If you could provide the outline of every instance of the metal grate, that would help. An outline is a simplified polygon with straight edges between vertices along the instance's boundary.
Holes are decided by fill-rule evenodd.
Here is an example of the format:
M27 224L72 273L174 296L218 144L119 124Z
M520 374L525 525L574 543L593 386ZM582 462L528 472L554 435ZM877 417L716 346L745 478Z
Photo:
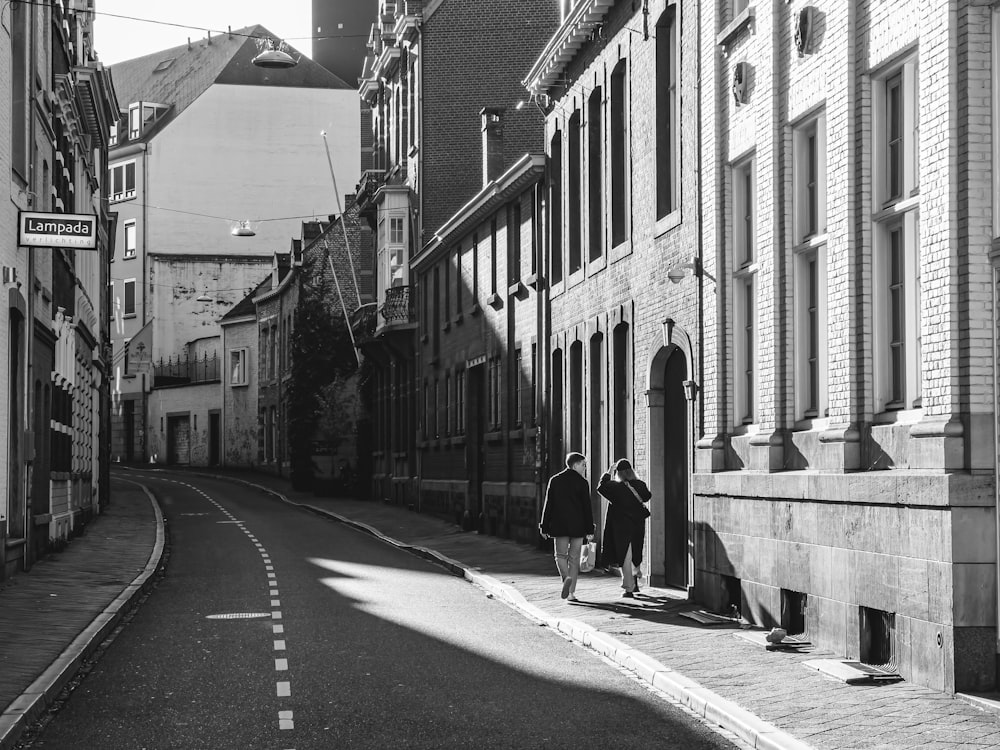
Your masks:
M867 607L860 607L860 661L867 665L874 666L886 671L896 671L898 662L896 650L895 614Z

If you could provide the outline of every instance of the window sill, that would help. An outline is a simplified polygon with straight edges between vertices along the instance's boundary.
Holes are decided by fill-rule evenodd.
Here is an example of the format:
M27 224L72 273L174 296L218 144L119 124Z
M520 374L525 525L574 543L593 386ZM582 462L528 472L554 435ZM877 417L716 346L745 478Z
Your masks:
M717 46L722 47L723 53L728 55L729 49L745 29L750 29L754 21L755 10L753 6L748 6L718 33L716 40Z
M453 325L458 326L463 323L464 317L462 313L458 312L453 319L452 322Z
M792 432L822 432L829 429L831 421L828 417L821 418L819 417L805 417L794 422Z
M500 429L493 431L485 433L484 437L487 443L497 443L502 442L503 438L503 433Z
M674 210L657 220L654 229L654 239L657 239L681 225L682 219L681 211L679 208Z
M123 315L123 319L132 319L136 318L137 314L135 313L127 313Z
M632 250L631 243L627 237L626 239L611 248L609 255L609 260L612 264L631 254Z
M419 152L419 147L414 144L409 149L407 153L407 157L411 158L415 157Z
M920 421L923 416L923 408L903 408L883 411L873 416L872 421L872 425L899 424L906 424L911 425Z
M607 267L607 257L604 255L601 256L592 260L588 261L586 268L587 277L595 274Z
M874 213L872 217L873 221L878 222L893 218L901 215L910 210L919 209L920 196L919 195L898 200L884 207L880 210Z
M245 382L241 382L239 383L232 383L231 382L230 387L235 388L245 388L249 386L249 383ZM130 377L134 377L134 375L132 376L128 376Z
M495 310L500 310L503 306L503 301L501 297L497 294L493 293L486 299L486 304L491 307Z
M132 380L136 378L137 377L136 373L127 373L122 375L122 378L128 380Z
M565 290L565 280L561 280L552 284L549 289L549 295L550 299L558 296L562 294Z
M429 342L429 336L426 332L420 336L420 339L419 339L421 343L425 344Z
M536 291L539 291L541 284L541 277L536 273L532 273L525 278L525 284Z
M816 234L803 239L799 244L793 246L793 253L798 253L807 252L826 245L827 241L827 236L826 232L821 234Z
M123 260L127 260L134 259L137 257L135 253L131 253L133 254L125 255L123 256Z
M471 316L477 316L481 314L482 310L478 303L474 303L471 308L469 312Z
M523 439L524 435L524 431L523 427L519 427L508 432L508 438L511 440L519 440Z
M508 286L508 296L511 297L522 300L528 296L528 289L521 281L517 281Z
M444 333L450 331L451 327L451 323L450 321L446 321L442 324L441 329Z
M465 436L453 436L449 442L451 446L461 446L465 445Z

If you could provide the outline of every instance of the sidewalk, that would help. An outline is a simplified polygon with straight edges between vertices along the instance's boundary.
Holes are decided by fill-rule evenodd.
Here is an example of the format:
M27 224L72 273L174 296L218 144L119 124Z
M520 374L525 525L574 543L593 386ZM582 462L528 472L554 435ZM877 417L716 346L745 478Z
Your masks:
M12 748L29 724L40 716L77 672L83 661L96 649L129 609L129 604L146 589L163 553L164 535L160 510L140 487L115 478L111 505L88 525L83 535L72 540L63 552L51 554L27 572L23 572L0 584L0 709L0 750Z
M801 666L805 660L838 656L812 648L804 653L769 652L734 635L741 630L733 626L701 626L678 613L700 608L684 600L681 592L645 587L640 599L622 599L618 577L597 572L582 575L577 592L580 604L570 604L560 599L557 573L550 554L511 541L465 532L449 522L382 503L319 497L291 490L289 481L269 475L241 473L241 480L270 489L286 501L347 523L443 564L537 620L558 629L630 669L690 707L760 748L874 749L973 749L1000 748L1000 714L983 710L962 699L904 682L876 685L848 685Z

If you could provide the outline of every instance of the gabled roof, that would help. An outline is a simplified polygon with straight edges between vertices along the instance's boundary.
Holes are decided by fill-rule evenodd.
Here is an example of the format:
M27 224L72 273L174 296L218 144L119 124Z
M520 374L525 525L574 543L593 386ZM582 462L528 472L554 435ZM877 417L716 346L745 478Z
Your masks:
M311 88L350 89L349 85L305 56L301 56L296 67L284 70L267 69L254 66L251 61L258 53L256 38L277 37L260 24L176 47L118 63L110 68L120 106L127 107L130 102L144 101L164 104L173 107L171 118L182 112L214 83L224 84ZM293 57L299 57L298 51L290 50Z
M220 323L242 317L247 316L255 316L256 312L256 308L253 299L262 292L269 288L271 283L271 274L269 273L262 281L239 302L220 319Z

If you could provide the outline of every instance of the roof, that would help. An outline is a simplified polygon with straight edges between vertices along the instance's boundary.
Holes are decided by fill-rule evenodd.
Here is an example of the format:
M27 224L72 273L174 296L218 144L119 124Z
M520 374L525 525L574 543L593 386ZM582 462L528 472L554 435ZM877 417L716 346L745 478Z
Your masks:
M271 285L271 274L269 273L262 281L239 302L220 319L220 323L242 317L256 315L256 307L252 299Z
M172 117L182 112L214 83L224 84L310 88L352 89L348 84L316 63L291 48L289 53L300 58L297 67L284 70L265 69L253 65L252 60L258 53L256 39L276 36L259 24L223 34L114 64L110 69L120 106L125 107L131 102L144 101L173 106Z

